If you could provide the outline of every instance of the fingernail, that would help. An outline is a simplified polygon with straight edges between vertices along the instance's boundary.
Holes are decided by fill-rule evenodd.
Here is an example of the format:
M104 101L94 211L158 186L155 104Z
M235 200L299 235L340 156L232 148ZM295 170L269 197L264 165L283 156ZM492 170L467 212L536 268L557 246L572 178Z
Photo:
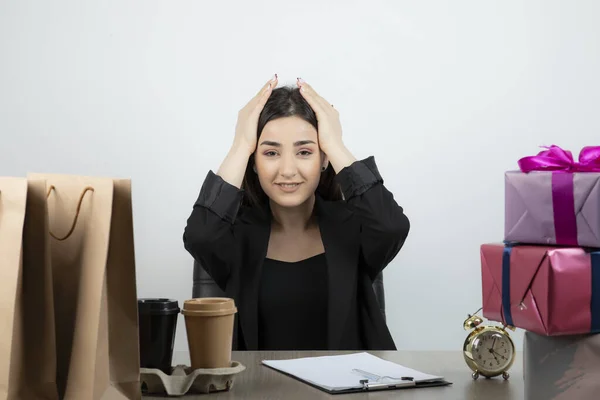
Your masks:
M275 82L273 81L277 80L278 76L276 73L273 78L272 77L271 82Z
M305 83L305 82L302 78L298 77L297 79L300 84Z

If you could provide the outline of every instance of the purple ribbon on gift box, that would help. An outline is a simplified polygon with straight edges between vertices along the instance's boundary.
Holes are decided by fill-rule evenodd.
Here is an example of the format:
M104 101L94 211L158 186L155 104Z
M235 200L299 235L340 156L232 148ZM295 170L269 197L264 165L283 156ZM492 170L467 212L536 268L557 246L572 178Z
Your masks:
M544 146L547 150L541 151L535 156L522 157L518 162L521 171L527 173L533 171L552 171L552 194L556 242L568 245L578 246L577 229L573 189L573 173L580 172L600 172L600 146L586 146L580 152L578 161L574 160L571 152L563 149L556 145Z

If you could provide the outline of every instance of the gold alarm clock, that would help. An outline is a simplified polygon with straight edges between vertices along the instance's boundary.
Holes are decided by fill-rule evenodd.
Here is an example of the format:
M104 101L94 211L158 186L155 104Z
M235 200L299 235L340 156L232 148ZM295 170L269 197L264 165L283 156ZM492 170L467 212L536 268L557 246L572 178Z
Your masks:
M472 330L465 340L463 347L463 353L465 361L472 371L472 378L476 380L480 375L489 378L501 375L505 380L509 379L509 375L508 371L512 365L515 359L515 346L506 328L516 330L511 326L481 326L483 319L476 315L468 315L468 318L464 321L463 326L465 330Z

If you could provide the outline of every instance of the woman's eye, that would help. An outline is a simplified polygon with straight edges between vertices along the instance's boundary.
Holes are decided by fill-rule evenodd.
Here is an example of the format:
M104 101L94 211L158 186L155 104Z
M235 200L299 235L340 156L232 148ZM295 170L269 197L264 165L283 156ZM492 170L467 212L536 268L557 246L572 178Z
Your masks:
M277 153L274 151L268 151L264 153L266 156L271 157L276 155Z
M313 154L309 151L305 150L301 151L298 153L303 156L307 156Z

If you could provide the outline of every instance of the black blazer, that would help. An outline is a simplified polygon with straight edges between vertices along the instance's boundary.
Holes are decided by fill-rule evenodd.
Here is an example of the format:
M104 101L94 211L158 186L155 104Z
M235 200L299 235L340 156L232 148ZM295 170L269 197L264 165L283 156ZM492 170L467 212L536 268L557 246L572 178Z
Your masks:
M409 232L409 220L384 185L372 155L341 170L336 176L345 199L341 201L326 201L316 194L315 206L328 266L329 286L328 311L328 345L330 350L396 350L395 344L379 309L372 287L372 281L399 252ZM271 211L241 206L242 191L209 170L194 206L183 235L184 246L191 255L202 264L215 282L230 297L234 299L238 308L234 326L234 350L256 350L258 346L258 297L262 265L267 253L271 224Z

